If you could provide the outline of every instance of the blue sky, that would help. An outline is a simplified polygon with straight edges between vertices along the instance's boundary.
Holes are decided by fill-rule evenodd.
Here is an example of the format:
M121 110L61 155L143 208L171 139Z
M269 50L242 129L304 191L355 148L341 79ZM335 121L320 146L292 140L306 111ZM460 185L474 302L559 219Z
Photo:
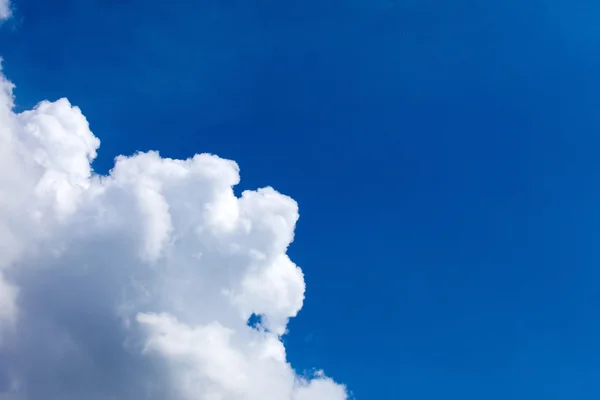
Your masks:
M401 0L215 1L15 0L14 17L0 28L0 50L6 75L16 84L16 110L29 109L42 99L66 97L81 108L102 144L93 168L106 174L116 155L156 149L164 156L182 158L206 151L237 161L241 168L240 190L270 185L298 201L301 216L289 255L304 271L307 288L305 305L284 339L289 359L297 370L319 367L349 388L357 399L598 399L600 366L600 253L597 245L600 232L600 113L599 4L589 1L461 1Z

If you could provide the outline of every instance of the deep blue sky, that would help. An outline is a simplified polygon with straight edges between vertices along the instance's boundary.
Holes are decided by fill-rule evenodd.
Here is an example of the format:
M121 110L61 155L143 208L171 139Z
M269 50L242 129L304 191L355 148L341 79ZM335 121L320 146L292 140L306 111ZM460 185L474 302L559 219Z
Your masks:
M115 155L158 148L164 156L187 157L196 152L211 152L238 161L242 170L242 189L270 185L298 200L302 214L290 255L304 269L308 288L305 306L286 339L291 362L299 369L318 367L350 387L357 399L456 399L465 400L598 399L600 395L600 57L600 2L577 0L458 0L306 0L300 1L192 0L15 0L15 19L1 28L0 51L8 77L17 84L17 107L28 108L40 100L66 97L81 107L102 143L95 169L106 173Z

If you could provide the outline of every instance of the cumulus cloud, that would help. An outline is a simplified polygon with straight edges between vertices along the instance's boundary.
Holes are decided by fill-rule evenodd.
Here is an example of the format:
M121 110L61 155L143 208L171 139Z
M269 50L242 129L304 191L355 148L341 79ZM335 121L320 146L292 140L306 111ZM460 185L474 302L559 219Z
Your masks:
M12 15L10 0L0 0L0 21L3 21L10 18Z
M0 72L0 400L98 400L102 399L245 400L347 400L347 390L320 372L300 377L287 361L282 339L289 321L302 307L305 288L303 273L285 254L293 238L298 212L296 201L270 188L247 191L237 198L232 188L240 181L237 163L208 154L199 154L184 160L162 158L156 151L118 157L108 176L95 175L91 166L101 142L93 135L82 112L65 99L40 102L34 109L17 114L13 110L13 86ZM246 324L251 315L260 315L261 325L253 328Z

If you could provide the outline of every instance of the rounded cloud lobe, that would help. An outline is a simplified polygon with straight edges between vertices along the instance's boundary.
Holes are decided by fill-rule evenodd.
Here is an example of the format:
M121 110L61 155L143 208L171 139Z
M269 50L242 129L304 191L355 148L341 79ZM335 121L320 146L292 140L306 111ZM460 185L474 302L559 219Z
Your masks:
M287 362L282 338L288 322L302 308L305 286L302 271L287 257L286 250L293 239L298 213L296 201L270 188L244 192L238 199L232 189L240 181L237 163L204 153L185 160L166 159L154 152L118 157L108 176L95 175L90 166L100 145L80 110L65 99L41 102L32 110L17 114L13 112L13 85L0 74L0 400L63 399L286 400L347 400L347 390L319 371L308 377L298 376ZM253 314L262 316L259 328L248 327L247 321Z

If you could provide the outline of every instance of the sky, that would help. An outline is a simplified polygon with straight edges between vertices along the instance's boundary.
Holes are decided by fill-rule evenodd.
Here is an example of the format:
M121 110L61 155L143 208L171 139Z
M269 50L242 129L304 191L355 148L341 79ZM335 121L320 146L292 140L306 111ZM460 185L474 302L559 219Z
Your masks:
M583 0L482 1L384 0L226 1L85 0L0 0L0 55L3 59L0 104L0 400L106 399L301 400L388 399L598 399L600 377L600 212L600 52L600 3Z

